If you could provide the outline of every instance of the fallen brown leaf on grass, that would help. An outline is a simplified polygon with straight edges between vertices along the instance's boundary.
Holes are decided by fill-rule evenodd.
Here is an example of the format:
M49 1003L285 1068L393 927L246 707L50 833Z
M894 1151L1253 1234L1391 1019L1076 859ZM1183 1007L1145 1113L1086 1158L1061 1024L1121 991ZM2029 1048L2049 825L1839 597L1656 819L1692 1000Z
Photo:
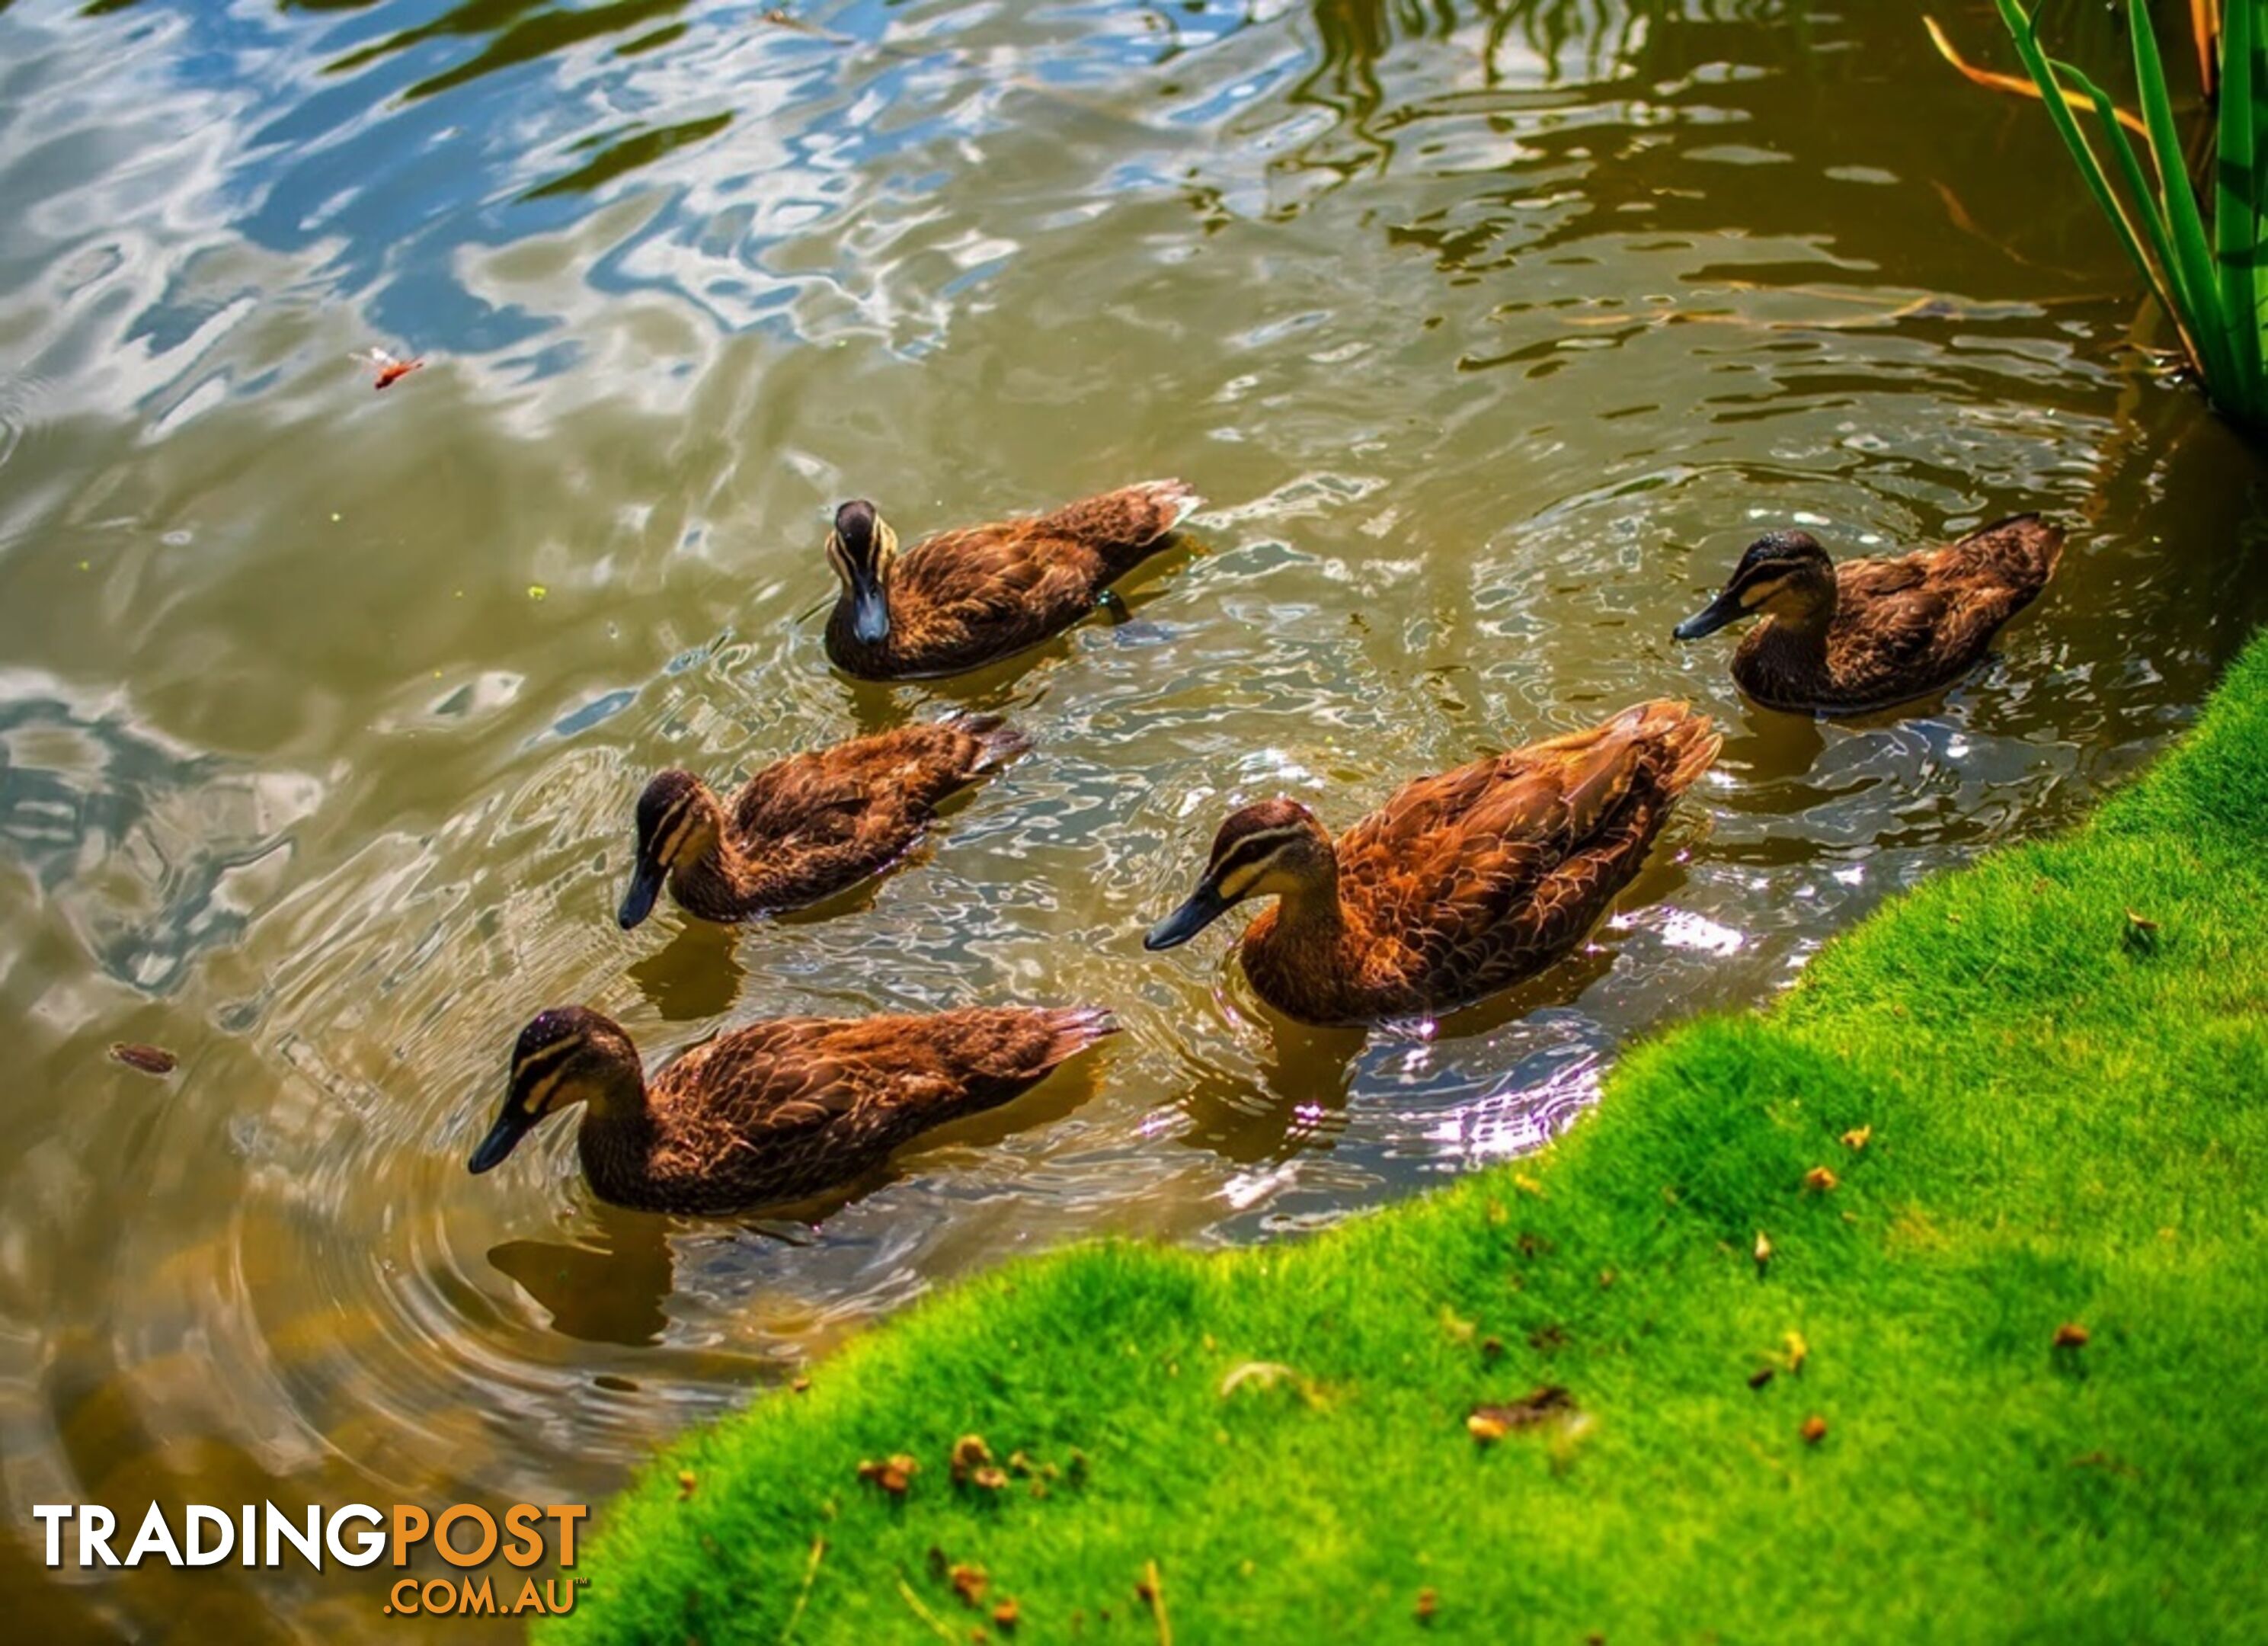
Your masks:
M1458 1318L1446 1303L1440 1307L1440 1318L1442 1329L1454 1342L1470 1343L1475 1338L1476 1328L1473 1321Z
M806 1376L799 1376L792 1379L790 1387L792 1392L800 1394L807 1391L811 1386L811 1378Z
M1776 1369L1767 1364L1759 1367L1747 1377L1748 1386L1753 1390L1761 1390L1773 1379Z
M1557 1385L1543 1385L1512 1403L1476 1406L1467 1417L1467 1429L1476 1441L1484 1444L1500 1439L1514 1430L1527 1428L1572 1412L1575 1405L1567 1388Z
M1756 1236L1753 1251L1754 1260L1759 1271L1763 1271L1770 1262L1774 1249L1767 1235L1760 1229Z
M1420 1622L1430 1622L1437 1610L1438 1604L1436 1592L1431 1586L1419 1590L1415 1606L1415 1615Z
M991 1615L993 1623L1003 1631L1013 1631L1020 1621L1020 1608L1017 1601L1012 1597L1004 1599L993 1608Z
M1225 1376L1219 1386L1219 1394L1225 1398L1249 1381L1267 1389L1287 1378L1296 1379L1298 1375L1294 1369L1278 1362L1247 1362L1233 1368Z
M695 1495L697 1487L697 1480L694 1471L685 1470L679 1473L677 1479L679 1502L687 1501Z
M1800 1430L1800 1436L1807 1444L1816 1445L1823 1439L1828 1432L1828 1426L1824 1419L1815 1413L1804 1420Z
M173 1053L158 1046L128 1043L115 1043L109 1048L109 1055L114 1060L143 1073L162 1077L173 1072L178 1065L178 1059Z
M1845 1147L1854 1151L1862 1150L1871 1139L1872 1131L1871 1125L1863 1125L1842 1133L1840 1140Z
M1801 1333L1791 1331L1783 1335L1788 1369L1792 1376L1800 1374L1808 1357L1808 1344Z
M1157 1561L1153 1559L1145 1563L1144 1577L1137 1583L1136 1592L1152 1609L1159 1646L1171 1646L1172 1635L1167 1612L1161 1575Z
M2123 935L2124 943L2132 951L2142 954L2153 953L2157 949L2160 937L2159 923L2129 907L2125 912L2126 925Z
M2052 1340L2053 1347L2058 1349L2073 1349L2085 1347L2090 1341L2090 1334L2085 1326L2074 1322L2064 1322L2056 1328Z
M955 1484L967 1484L978 1468L992 1464L992 1453L982 1436L973 1434L961 1436L954 1444L949 1456L950 1476Z
M979 1605L989 1583L989 1576L983 1567L970 1562L953 1565L948 1573L948 1583L965 1605L974 1608Z
M894 1496L902 1496L909 1491L911 1476L918 1471L918 1462L909 1455L897 1454L880 1463L865 1459L858 1465L857 1473L859 1480L871 1483Z
M1534 1196L1542 1197L1544 1188L1539 1180L1525 1174L1515 1174L1513 1180L1516 1188L1522 1192Z
M1007 1473L995 1465L983 1465L971 1472L970 1483L983 1491L997 1492L1005 1489L1008 1483Z
M1808 1192L1830 1192L1838 1186L1839 1179L1831 1169L1822 1165L1815 1167L1806 1173L1803 1182L1804 1187Z

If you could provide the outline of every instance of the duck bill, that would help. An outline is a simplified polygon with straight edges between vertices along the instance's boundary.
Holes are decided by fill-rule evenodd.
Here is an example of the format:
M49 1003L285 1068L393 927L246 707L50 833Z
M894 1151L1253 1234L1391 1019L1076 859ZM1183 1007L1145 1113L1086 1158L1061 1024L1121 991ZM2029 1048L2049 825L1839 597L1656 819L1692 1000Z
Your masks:
M1708 607L1676 625L1672 637L1678 641L1690 641L1711 635L1747 614L1735 592L1727 587Z
M1145 948L1154 953L1184 944L1226 913L1231 905L1211 883L1203 884L1183 904L1150 929L1144 940Z
M482 1175L502 1163L534 1125L534 1119L508 1110L500 1115L468 1162L468 1170L472 1175Z
M650 916L663 888L666 875L666 867L658 861L641 859L635 867L632 878L618 912L618 921L623 931L633 929Z
M889 619L886 598L880 584L865 575L860 575L853 590L852 634L859 643L869 646L879 645L887 638Z

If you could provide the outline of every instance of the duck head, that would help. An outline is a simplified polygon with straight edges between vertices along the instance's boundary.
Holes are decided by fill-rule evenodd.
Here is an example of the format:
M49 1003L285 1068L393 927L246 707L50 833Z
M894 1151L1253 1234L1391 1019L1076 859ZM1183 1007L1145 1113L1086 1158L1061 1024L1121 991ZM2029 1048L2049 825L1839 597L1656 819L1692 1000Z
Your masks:
M1746 616L1760 613L1799 618L1824 608L1831 612L1836 587L1833 562L1809 533L1781 530L1759 538L1747 549L1732 576L1712 603L1676 626L1672 636L1680 642L1700 638Z
M861 499L844 503L837 509L826 546L828 557L851 605L851 634L861 645L879 645L887 637L890 621L887 601L887 576L897 552L898 538L871 502Z
M477 1176L502 1163L529 1132L545 1118L577 1103L589 1103L600 1111L618 1111L644 1102L644 1077L635 1046L620 1027L600 1014L580 1008L559 1008L541 1013L521 1030L514 1049L508 1089L493 1125L468 1162L469 1171Z
M631 880L617 914L622 929L632 929L649 916L667 877L674 871L691 866L717 847L721 838L722 813L715 798L693 773L673 770L657 775L641 793L637 810L637 845Z
M1286 798L1247 806L1226 819L1216 834L1204 874L1191 896L1145 934L1145 948L1158 951L1182 945L1241 901L1256 897L1292 895L1336 889L1336 862L1329 835L1307 808Z

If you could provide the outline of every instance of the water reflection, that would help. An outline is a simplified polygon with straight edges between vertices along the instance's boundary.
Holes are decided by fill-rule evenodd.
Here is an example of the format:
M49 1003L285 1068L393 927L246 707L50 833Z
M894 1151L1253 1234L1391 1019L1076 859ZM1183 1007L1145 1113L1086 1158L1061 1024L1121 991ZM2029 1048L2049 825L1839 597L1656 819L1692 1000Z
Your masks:
M2252 460L2134 364L2128 275L2037 121L1946 75L1907 14L1687 0L1141 7L813 4L781 25L755 5L142 4L102 16L40 0L0 10L0 1000L19 1033L1 1159L0 1447L17 1501L579 1500L606 1491L659 1443L946 1278L1102 1232L1217 1244L1299 1231L1536 1145L1578 1113L1631 1035L1769 995L1833 931L1928 872L2069 821L2164 743L2268 606ZM1725 722L1727 755L1594 941L1513 998L1367 1036L1286 1025L1252 1001L1214 939L1161 961L1138 946L1229 808L1281 791L1344 826L1403 780L1674 690ZM1104 1000L1127 1027L1086 1068L941 1135L831 1202L750 1228L617 1215L582 1189L565 1127L477 1183L461 1167L528 1015L573 1000L618 1016L655 1060L755 1015L929 1008L995 999ZM1823 727L1743 705L1716 654L1674 649L1667 632L1766 525L1805 524L1852 554L1925 541L2028 506L2074 525L2062 576L1976 677L1909 717ZM900 869L827 908L719 933L667 914L633 934L614 926L638 786L666 764L728 777L787 751L961 708L1011 713L1035 740ZM1211 498L1189 550L1145 567L1114 612L968 680L899 688L844 681L823 661L824 520L842 497L874 494L917 531L1173 472ZM270 1573L185 1585L150 1571L34 1598L48 1632L375 1637L377 1607ZM345 357L379 337L433 362L380 397ZM107 1060L121 1038L184 1054L162 1086Z

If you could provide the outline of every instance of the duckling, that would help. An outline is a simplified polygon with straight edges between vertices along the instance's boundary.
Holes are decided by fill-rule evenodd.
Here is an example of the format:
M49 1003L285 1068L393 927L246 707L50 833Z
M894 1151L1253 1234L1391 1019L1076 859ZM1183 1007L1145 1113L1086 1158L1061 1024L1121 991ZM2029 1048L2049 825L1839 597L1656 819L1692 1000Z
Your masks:
M961 716L934 724L911 726L791 757L754 774L740 791L729 815L709 788L689 771L665 771L648 782L637 808L637 846L631 881L617 915L623 930L633 928L649 916L666 882L678 905L701 919L727 923L816 902L883 870L907 852L947 796L990 774L1028 748L1027 739L994 716Z
M1676 800L1714 760L1722 740L1708 720L1678 702L1638 704L1602 725L1412 781L1335 840L1307 806L1282 798L1243 808L1221 824L1196 893L1145 935L1151 951L1179 946L1248 897L1279 898L1248 926L1239 945L1247 977L1261 997L1285 1015L1314 1024L1344 1024L1452 1010L1502 990L1543 969L1580 941L1637 872Z
M2031 513L1990 524L1950 545L1893 558L1832 562L1815 540L1802 531L1773 532L1751 543L1717 600L1673 631L1680 641L1699 638L1755 612L1765 616L1736 648L1731 672L1745 693L1765 707L1828 716L1866 712L1926 696L1958 680L1981 658L1999 629L2037 596L2058 567L2065 535Z
M1091 612L1109 585L1152 554L1203 500L1181 481L1147 482L1067 505L1052 513L932 535L901 556L895 534L867 500L848 501L838 509L825 549L843 588L825 630L828 655L846 672L868 679L923 678L960 674L1035 646Z
M637 1210L716 1215L794 1202L850 1185L917 1134L947 1121L1005 1103L1116 1029L1108 1012L1095 1009L969 1008L932 1015L766 1021L730 1031L687 1052L648 1081L630 1037L607 1016L578 1007L542 1011L519 1035L507 1091L493 1125L468 1162L475 1176L495 1169L542 1119L583 1103L577 1144L585 1180L600 1199Z

